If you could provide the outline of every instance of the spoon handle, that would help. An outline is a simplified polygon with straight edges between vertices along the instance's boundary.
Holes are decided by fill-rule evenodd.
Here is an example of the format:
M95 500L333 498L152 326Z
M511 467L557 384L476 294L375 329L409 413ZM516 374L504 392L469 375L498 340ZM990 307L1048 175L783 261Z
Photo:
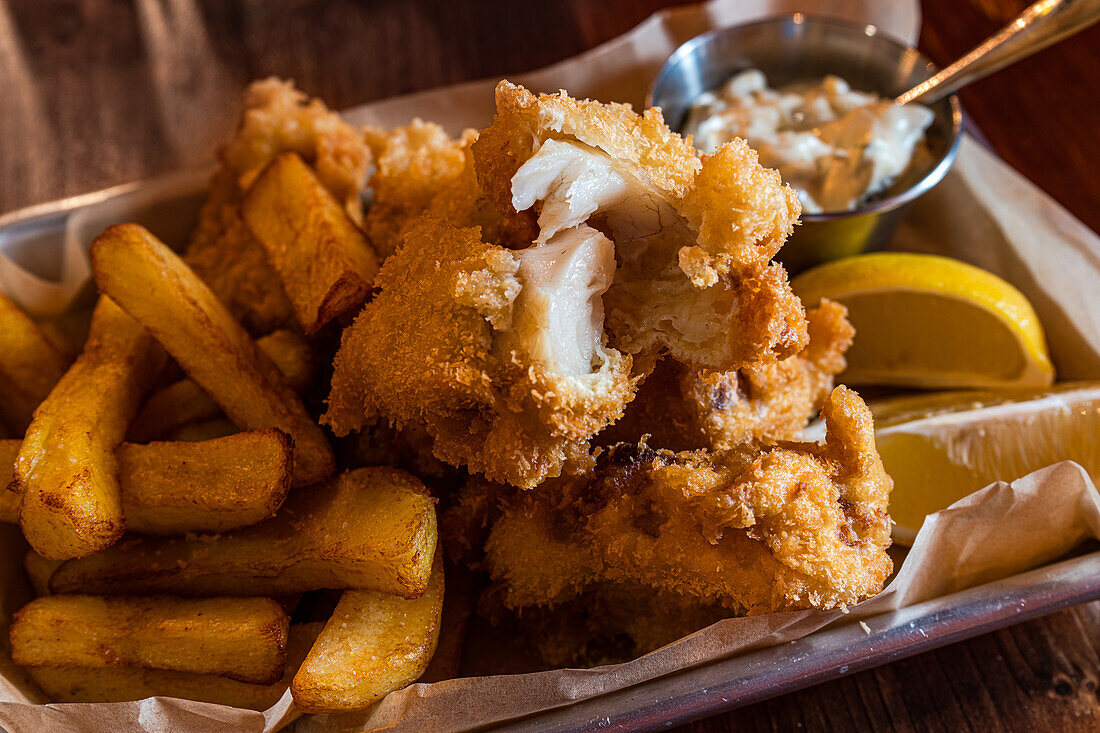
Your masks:
M1027 8L1014 20L957 61L930 78L897 97L895 101L899 104L913 102L932 103L965 86L1022 59L1087 27L1100 20L1100 0L1040 0Z

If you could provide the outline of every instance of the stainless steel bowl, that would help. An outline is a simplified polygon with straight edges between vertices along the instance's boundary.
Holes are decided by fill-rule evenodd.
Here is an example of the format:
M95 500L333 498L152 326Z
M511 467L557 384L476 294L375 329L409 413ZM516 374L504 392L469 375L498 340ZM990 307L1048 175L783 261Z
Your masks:
M661 107L667 123L675 130L682 126L691 103L700 93L715 88L736 73L753 67L763 71L773 86L818 79L831 73L848 80L853 89L876 92L891 98L933 75L937 68L917 50L890 39L874 26L800 14L794 14L706 32L681 45L661 68L647 98L647 105ZM926 135L929 157L912 165L889 189L855 210L802 215L801 223L778 257L793 273L825 261L884 248L911 202L941 181L955 159L963 126L963 117L957 97L953 95L930 106L936 116Z

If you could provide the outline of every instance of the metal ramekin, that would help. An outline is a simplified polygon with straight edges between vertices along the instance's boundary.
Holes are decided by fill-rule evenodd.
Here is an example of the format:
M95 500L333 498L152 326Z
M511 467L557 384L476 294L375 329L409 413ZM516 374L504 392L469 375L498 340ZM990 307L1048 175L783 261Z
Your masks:
M797 81L815 80L832 73L848 81L854 90L873 91L892 98L935 73L935 66L915 49L888 38L874 26L797 14L709 31L682 44L663 65L647 97L647 106L661 106L667 123L674 129L681 127L691 102L701 93L718 86L738 72L752 67L762 70L773 87ZM957 97L953 95L930 106L936 116L925 137L931 155L925 166L912 166L887 191L855 210L802 215L801 223L778 257L794 273L822 262L883 248L901 220L910 203L941 181L956 157L963 127L963 116Z

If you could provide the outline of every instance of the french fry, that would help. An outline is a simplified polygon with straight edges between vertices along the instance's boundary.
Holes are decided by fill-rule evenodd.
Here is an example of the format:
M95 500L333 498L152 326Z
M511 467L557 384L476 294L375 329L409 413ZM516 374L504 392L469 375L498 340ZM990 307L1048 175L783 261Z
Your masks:
M92 703L132 701L158 696L180 698L261 711L268 709L280 700L323 626L319 623L291 625L289 633L286 669L281 680L271 685L255 685L211 675L127 667L118 668L30 667L28 673L52 702L71 702Z
M218 532L250 525L272 516L285 499L290 484L293 447L289 436L273 427L200 442L166 442L146 444L124 444L118 451L123 508L128 525L133 531L151 534L182 534L186 532Z
M34 599L14 615L10 629L12 659L22 666L137 667L216 675L253 684L274 684L285 671L288 619L281 605L269 598L182 599L167 597L133 597L60 596L52 595Z
M22 434L30 423L34 409L42 402L67 369L69 361L40 328L18 306L0 294L0 421L13 431Z
M49 595L48 584L49 580L53 573L60 565L62 561L48 560L32 550L27 553L24 559L24 567L37 596Z
M333 614L294 678L291 689L296 705L307 712L319 713L351 711L367 707L389 692L403 687L417 679L428 666L438 641L444 592L443 562L439 553L433 566L431 579L424 596L411 600L372 591L345 591Z
M184 596L250 595L277 596L325 588L376 590L406 597L419 597L427 587L437 540L434 500L417 479L394 468L365 468L348 472L307 492L292 492L276 516L256 525L212 538L135 538L91 557L64 563L49 580L52 593L141 594L169 593Z
M335 471L333 451L319 425L312 419L284 375L258 347L206 285L176 254L138 224L110 226L91 246L92 269L99 288L148 329L196 383L215 400L230 419L243 430L276 427L290 434L295 444L293 486L304 486L324 479Z
M146 442L165 438L184 425L215 418L221 414L221 409L215 401L191 379L186 378L153 393L147 400L129 428L128 437L132 442ZM309 345L301 335L286 329L282 329L257 339L255 344L269 356L295 390L301 391L312 381L313 371L312 356Z
M145 444L123 443L116 452L123 513L129 529L139 533L176 535L192 532L219 532L251 525L273 515L285 498L289 487L292 459L292 443L286 433L271 428L198 442L164 442ZM0 488L0 521L18 521L20 494ZM0 440L0 462L19 449L20 441ZM0 481L4 475L0 463Z
M146 392L164 367L166 355L147 332L109 299L101 296L93 314L90 333L84 349L36 411L18 455L12 484L23 493L19 520L28 543L47 559L62 559L85 556L106 549L122 535L125 525L114 453Z
M361 231L348 217L343 208L296 153L286 152L272 160L251 186L241 205L242 219L266 252L268 261L276 272L291 303L298 321L307 334L314 333L334 318L361 305L368 297L378 266L377 256Z

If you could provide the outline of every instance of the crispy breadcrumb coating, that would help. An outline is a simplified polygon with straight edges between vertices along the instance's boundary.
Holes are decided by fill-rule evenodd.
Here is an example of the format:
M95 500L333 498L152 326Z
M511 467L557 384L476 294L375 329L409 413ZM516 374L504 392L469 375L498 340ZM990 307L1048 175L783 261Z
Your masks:
M258 335L295 322L291 305L260 244L254 240L238 213L241 199L259 172L278 154L287 151L297 152L313 167L319 179L343 205L350 218L360 225L363 220L360 196L371 161L370 151L360 134L317 99L310 101L289 82L271 78L252 83L245 92L245 109L235 138L219 154L220 163L187 250L186 260L245 327Z
M892 486L875 449L871 412L854 392L838 386L822 407L828 433L824 444L792 443L743 445L727 451L674 453L654 450L643 444L619 446L602 456L594 474L559 479L537 490L506 498L487 538L485 564L497 586L499 602L509 609L554 605L575 599L604 583L637 585L709 604L717 603L735 613L756 614L791 609L842 607L878 593L891 570L888 498Z
M497 113L489 129L452 141L438 128L421 122L389 134L368 131L380 168L374 179L380 205L378 226L403 238L375 283L381 292L346 333L337 360L326 421L341 436L383 417L401 428L418 424L432 436L437 458L525 489L589 463L589 439L619 417L658 355L664 353L697 369L729 370L775 362L803 350L807 340L805 314L780 265L768 263L798 214L793 194L740 147L701 161L690 145L666 127L657 109L638 116L628 106L573 100L564 94L536 96L504 81L497 88Z
M637 116L628 105L573 100L564 93L536 96L521 87L502 81L496 91L497 113L490 125L472 146L479 187L506 219L528 223L537 214L540 243L569 227L588 222L614 241L619 267L606 299L611 346L632 354L666 352L695 367L726 371L757 361L779 360L800 351L806 344L804 314L780 265L768 264L792 230L799 213L797 198L775 172L761 167L754 152L738 140L701 161L689 143L668 129L656 108Z
M819 306L807 312L809 344L801 353L778 362L750 365L738 370L721 374L703 374L672 359L662 360L647 378L621 419L598 436L601 443L637 442L646 434L651 447L679 451L701 449L722 450L750 440L774 441L794 439L818 410L834 385L834 377L845 368L844 354L852 342L854 331L846 316L846 307L824 299Z
M372 152L376 168L369 181L374 199L366 216L365 228L379 256L384 259L394 252L401 240L402 229L413 219L426 211L434 198L445 188L461 175L466 165L466 149L476 136L475 130L466 130L460 139L453 139L437 124L416 118L408 125L388 131L372 127L364 128L364 137Z
M405 243L384 264L375 282L380 291L346 331L336 360L328 411L323 419L340 436L359 429L380 414L400 427L419 423L435 438L434 455L447 462L523 488L560 474L567 463L581 469L589 464L588 440L619 415L635 390L631 358L592 342L592 365L583 373L565 373L532 357L543 334L523 332L524 313L538 313L539 304L522 304L522 262L508 249L481 241L479 228L458 228L432 216L419 219L405 235Z

